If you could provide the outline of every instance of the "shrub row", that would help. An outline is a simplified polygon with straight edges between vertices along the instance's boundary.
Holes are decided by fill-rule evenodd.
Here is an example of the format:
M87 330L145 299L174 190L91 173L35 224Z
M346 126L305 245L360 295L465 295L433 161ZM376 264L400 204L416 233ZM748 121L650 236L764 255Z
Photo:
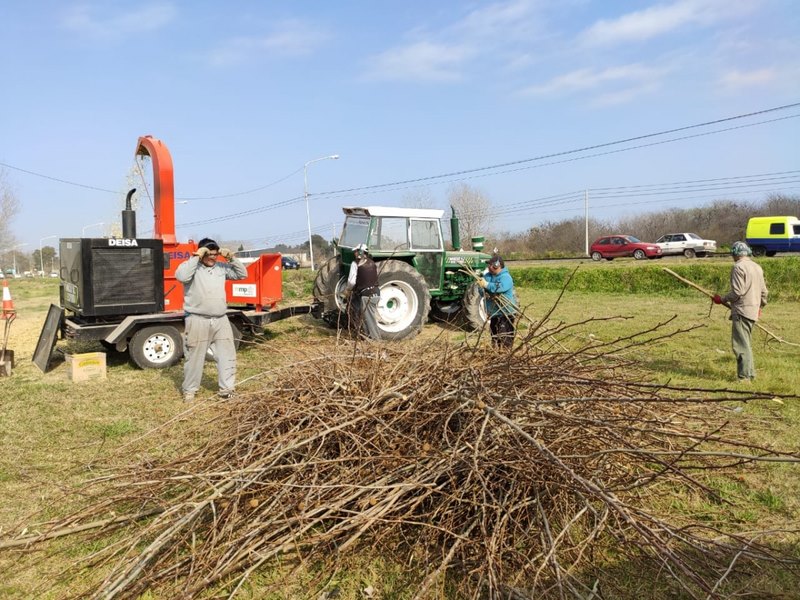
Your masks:
M664 266L711 292L726 292L729 288L730 269L733 263L705 263L698 261L691 264L636 263L632 262L624 267L614 266L569 267L523 267L510 269L516 285L541 289L561 289L571 274L575 271L568 290L597 293L621 293L675 295L691 295L699 293L663 270ZM800 257L777 257L757 260L764 270L766 282L770 292L770 299L788 301L800 301Z

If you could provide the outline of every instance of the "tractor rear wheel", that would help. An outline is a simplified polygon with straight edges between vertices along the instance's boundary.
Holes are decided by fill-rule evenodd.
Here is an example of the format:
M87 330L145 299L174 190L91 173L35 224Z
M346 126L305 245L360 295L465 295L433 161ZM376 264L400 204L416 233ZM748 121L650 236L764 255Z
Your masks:
M314 299L323 305L322 317L330 327L344 326L346 322L346 307L341 297L347 280L341 272L339 257L334 256L320 267L314 282L313 293Z
M423 276L407 263L397 260L388 260L378 263L378 282L380 289L380 300L378 308L378 323L383 339L398 340L406 338L419 332L425 323L430 310L431 296Z
M477 282L472 284L468 287L462 300L464 317L469 327L475 331L480 331L484 326L488 318L488 316L483 298L480 292L480 288Z

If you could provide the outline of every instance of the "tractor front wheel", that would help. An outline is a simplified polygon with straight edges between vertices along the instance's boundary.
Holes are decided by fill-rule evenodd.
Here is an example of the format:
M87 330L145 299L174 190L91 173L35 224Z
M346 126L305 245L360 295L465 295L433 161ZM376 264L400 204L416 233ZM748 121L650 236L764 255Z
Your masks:
M475 282L468 287L462 300L464 316L469 327L475 331L480 331L484 326L488 318L485 303L481 294L479 285Z

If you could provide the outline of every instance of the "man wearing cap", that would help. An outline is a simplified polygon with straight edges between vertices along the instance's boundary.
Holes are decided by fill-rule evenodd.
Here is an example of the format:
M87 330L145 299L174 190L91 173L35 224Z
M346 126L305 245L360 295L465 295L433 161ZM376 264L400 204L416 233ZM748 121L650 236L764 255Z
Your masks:
M724 304L730 308L732 325L732 349L737 361L737 375L740 382L748 383L755 378L751 341L752 330L761 313L761 308L767 304L768 291L765 282L762 268L750 258L752 251L746 243L737 240L732 246L731 253L735 262L730 275L730 292L724 296L714 295L713 302L717 304Z
M381 340L381 332L378 326L378 306L380 298L380 289L378 283L378 274L376 265L369 255L365 244L359 244L354 250L354 259L351 264L344 296L349 299L349 306L353 329L357 332L363 331L373 340Z
M219 390L218 395L222 398L228 398L233 394L236 374L236 352L232 327L227 316L226 279L237 280L247 278L247 271L243 263L226 248L221 249L213 239L205 238L200 240L197 251L189 259L178 266L174 277L184 285L184 307L185 315L184 348L185 359L182 389L185 402L193 401L200 387L206 353L211 348L217 366ZM224 257L227 262L218 262L218 256Z
M478 282L485 299L487 313L490 319L490 326L492 341L495 347L511 348L515 333L515 322L518 309L515 297L513 279L504 264L503 258L495 253L489 261L487 270Z

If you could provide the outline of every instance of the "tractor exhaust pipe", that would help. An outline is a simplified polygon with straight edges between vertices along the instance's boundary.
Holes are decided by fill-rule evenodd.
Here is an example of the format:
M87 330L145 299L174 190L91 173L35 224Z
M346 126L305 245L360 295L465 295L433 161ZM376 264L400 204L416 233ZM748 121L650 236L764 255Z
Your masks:
M451 240L453 249L457 251L461 250L460 234L459 225L459 220L456 214L455 208L451 205L452 215L450 220L451 236Z
M122 237L128 239L136 238L136 214L134 210L132 210L131 200L133 195L136 191L136 187L127 192L125 208L122 212Z

